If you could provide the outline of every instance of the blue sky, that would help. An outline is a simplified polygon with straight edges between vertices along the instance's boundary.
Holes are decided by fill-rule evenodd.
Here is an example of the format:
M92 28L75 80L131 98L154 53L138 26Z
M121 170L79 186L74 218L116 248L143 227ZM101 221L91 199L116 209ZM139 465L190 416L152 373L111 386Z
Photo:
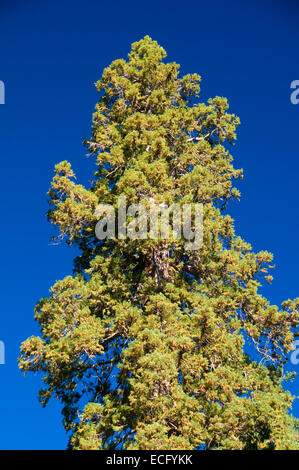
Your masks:
M45 216L47 209L47 192L55 163L67 159L72 163L81 183L86 184L92 177L93 163L86 159L81 139L90 135L91 117L97 96L93 83L99 79L103 69L113 60L127 55L131 43L148 34L166 49L169 60L180 63L182 73L199 73L202 77L202 100L218 95L228 97L231 111L241 117L237 143L233 150L236 166L244 168L245 178L239 185L242 194L241 203L231 203L229 211L236 221L237 233L250 242L255 251L265 249L274 253L276 266L274 283L262 291L274 304L298 296L298 237L299 105L290 104L291 82L299 79L299 3L295 0L226 0L177 2L173 0L142 2L113 2L62 0L0 0L0 78L6 85L6 105L0 105L1 249L1 297L0 340L5 342L6 364L0 366L0 449L64 449L67 441L61 422L59 403L52 401L45 410L36 400L41 378L28 375L25 379L16 366L20 343L29 336L39 332L33 318L33 308L39 298L46 295L50 286L57 280L71 273L74 251L62 245L53 247L49 241L53 231ZM299 376L290 388L298 395ZM294 413L299 417L299 399L294 406ZM299 366L290 365L289 370L299 370Z

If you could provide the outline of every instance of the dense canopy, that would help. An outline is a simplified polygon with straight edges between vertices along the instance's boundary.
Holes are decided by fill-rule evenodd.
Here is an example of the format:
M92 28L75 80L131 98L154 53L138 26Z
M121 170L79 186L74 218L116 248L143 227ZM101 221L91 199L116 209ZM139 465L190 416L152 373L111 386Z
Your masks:
M70 433L70 448L77 449L297 449L296 422L289 412L294 398L283 388L285 360L292 346L294 333L298 320L298 300L284 302L281 309L269 303L258 291L263 281L270 282L271 254L265 251L254 253L250 245L235 234L233 220L227 213L227 202L240 196L232 181L242 176L242 170L234 168L230 150L235 140L239 119L228 111L226 98L216 97L205 103L200 102L200 77L196 74L180 77L177 63L165 63L166 52L148 36L133 45L127 60L117 60L104 70L101 80L95 83L100 96L94 113L91 139L85 142L96 163L96 170L89 188L78 184L70 163L65 161L56 165L50 192L49 220L59 228L58 238L77 245L81 254L74 260L74 275L57 282L51 289L50 296L37 303L35 315L41 330L41 337L32 337L23 342L20 363L22 371L42 371L44 386L40 393L40 401L45 405L52 395L62 401L65 426ZM96 208L99 203L117 206L119 196L126 197L128 205L150 199L159 204L203 203L203 244L199 250L187 250L182 239L108 239L101 241L95 236Z

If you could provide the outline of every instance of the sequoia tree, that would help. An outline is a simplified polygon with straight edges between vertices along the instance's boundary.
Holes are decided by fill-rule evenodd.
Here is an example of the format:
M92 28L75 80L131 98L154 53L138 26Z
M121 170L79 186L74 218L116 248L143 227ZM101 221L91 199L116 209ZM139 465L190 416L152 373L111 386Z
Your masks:
M290 378L284 371L284 364L291 349L298 319L298 299L285 301L280 308L271 304L259 293L262 282L272 282L270 274L272 255L266 251L254 253L250 245L234 233L234 221L227 213L227 202L240 196L232 181L242 176L242 170L234 168L230 148L234 144L239 118L229 112L226 98L216 97L205 103L200 101L200 78L196 73L180 77L178 64L165 62L166 52L148 36L133 45L127 60L114 60L96 84L100 96L94 113L91 138L84 142L96 164L96 171L88 188L78 184L70 163L66 161L57 164L49 193L50 210L47 217L58 227L58 237L79 248L79 254L74 261L74 273L55 283L48 298L43 298L36 306L35 317L41 329L41 336L28 338L21 346L20 368L24 371L42 372L44 387L40 392L40 401L45 406L52 395L63 404L64 425L70 433L70 449L297 449L296 421L290 413L293 397L285 388L284 381ZM117 210L119 197L125 197L128 205L150 200L158 204L203 204L203 244L198 250L188 250L183 239L122 238L98 239L95 234L97 204L109 204Z

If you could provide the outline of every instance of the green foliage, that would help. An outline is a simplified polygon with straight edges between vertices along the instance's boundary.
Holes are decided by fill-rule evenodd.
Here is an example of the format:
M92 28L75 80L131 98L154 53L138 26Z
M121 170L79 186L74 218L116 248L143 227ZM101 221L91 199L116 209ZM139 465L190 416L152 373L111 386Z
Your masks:
M89 189L77 184L70 163L57 164L50 192L49 220L59 228L59 236L79 246L80 254L75 260L74 276L55 283L49 297L38 302L35 315L43 336L30 338L23 343L19 367L24 371L43 372L44 388L39 395L44 405L52 395L62 400L66 429L71 431L70 447L76 449L297 449L296 421L289 414L293 398L281 387L284 379L283 365L292 346L294 329L298 321L298 300L284 302L282 309L272 305L258 292L264 277L269 283L272 255L267 252L254 253L250 245L235 235L233 220L223 212L228 200L240 197L232 181L242 176L242 171L234 168L228 146L234 143L239 119L228 111L227 99L220 97L210 99L207 104L199 102L200 77L195 74L179 78L179 65L165 62L166 51L148 36L133 44L128 60L116 60L106 69L96 86L100 96L93 118L92 137L86 144L98 167ZM128 205L152 197L156 203L204 203L204 231L202 248L197 251L187 251L182 240L97 240L95 236L95 209L98 203L117 205L118 196L126 196ZM250 342L256 349L257 362L243 351Z

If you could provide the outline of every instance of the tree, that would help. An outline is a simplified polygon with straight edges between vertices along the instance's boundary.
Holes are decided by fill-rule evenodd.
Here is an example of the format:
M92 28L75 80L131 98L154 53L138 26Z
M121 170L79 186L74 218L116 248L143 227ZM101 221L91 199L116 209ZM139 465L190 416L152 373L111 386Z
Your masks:
M242 170L234 169L228 148L234 144L239 119L228 111L227 100L219 96L206 103L199 102L200 78L197 74L180 77L178 64L164 62L166 51L148 36L133 45L127 60L115 60L104 72L96 87L100 95L93 118L92 137L85 143L97 165L94 181L86 188L76 183L71 164L65 161L57 165L49 194L51 206L47 217L60 229L58 237L78 246L81 254L74 260L74 275L57 282L51 289L49 298L43 298L36 306L35 317L41 329L41 337L28 338L21 346L20 368L24 371L42 372L45 386L40 392L40 400L44 406L53 394L62 401L65 428L70 432L70 448L78 449L297 449L296 421L289 413L293 398L282 386L288 377L282 369L292 346L295 328L298 322L298 300L284 302L281 309L269 303L259 292L262 281L270 281L272 255L265 251L254 253L250 245L235 234L233 220L226 212L227 201L240 197L231 182L242 175ZM111 204L116 210L119 196L126 197L128 205L152 199L158 204L204 204L203 244L199 250L187 250L182 239L97 239L95 233L97 204Z

